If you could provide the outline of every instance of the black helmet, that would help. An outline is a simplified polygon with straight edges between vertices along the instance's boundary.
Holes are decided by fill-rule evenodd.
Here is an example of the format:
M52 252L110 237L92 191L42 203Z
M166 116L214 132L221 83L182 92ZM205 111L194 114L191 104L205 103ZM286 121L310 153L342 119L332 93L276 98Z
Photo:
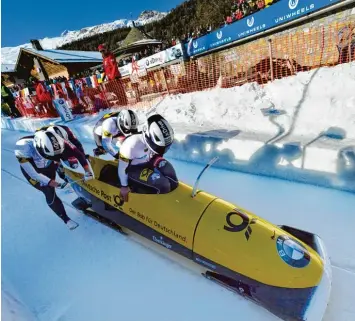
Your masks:
M134 134L138 133L138 126L139 122L137 114L133 111L128 109L129 110L122 110L117 117L117 125L120 131L126 136L131 135L129 134Z
M143 138L145 142L148 146L150 150L156 154L162 155L166 153L170 147L173 142L174 138L174 132L172 128L166 119L158 114L156 114L149 117L146 124L143 129Z

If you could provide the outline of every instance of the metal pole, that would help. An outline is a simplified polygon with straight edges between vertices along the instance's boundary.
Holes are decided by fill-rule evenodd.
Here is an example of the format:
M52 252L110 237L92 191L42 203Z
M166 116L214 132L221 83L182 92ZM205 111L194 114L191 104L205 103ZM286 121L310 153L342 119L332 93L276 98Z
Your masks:
M270 62L271 74L271 81L275 80L274 79L273 62L272 45L272 39L270 38L268 39L269 55Z
M163 68L161 68L163 75L164 80L167 90L168 95L170 95L170 93L167 81L166 80L165 73Z
M204 168L200 173L197 178L195 182L191 196L193 199L196 196L198 184L199 184L200 179L205 171L215 163L219 158L220 157L214 157L214 158L210 160L210 161Z

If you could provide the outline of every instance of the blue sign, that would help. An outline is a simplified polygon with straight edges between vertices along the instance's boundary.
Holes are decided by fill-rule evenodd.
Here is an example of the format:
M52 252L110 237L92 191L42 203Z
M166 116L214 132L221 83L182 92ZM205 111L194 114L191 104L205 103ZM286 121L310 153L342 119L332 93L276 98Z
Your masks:
M192 56L206 52L210 50L227 44L262 32L291 21L296 20L311 13L343 1L344 0L282 0L274 4L242 19L206 35L191 41L186 46L185 44L188 56Z
M74 118L70 109L67 102L63 99L54 99L53 101L54 105L62 120L66 122L74 119Z
M278 237L276 244L277 250L279 255L284 262L291 266L295 268L302 268L306 266L310 263L310 255L306 248L302 244L296 240L289 237L285 235Z

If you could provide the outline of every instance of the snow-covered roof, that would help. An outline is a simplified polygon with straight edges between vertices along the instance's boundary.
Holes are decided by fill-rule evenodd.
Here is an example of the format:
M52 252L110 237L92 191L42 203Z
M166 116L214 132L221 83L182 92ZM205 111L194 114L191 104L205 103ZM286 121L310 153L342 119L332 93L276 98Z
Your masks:
M17 65L13 64L1 64L1 72L15 72L15 66Z
M102 62L102 56L100 52L96 51L85 51L63 50L57 50L53 49L39 50L24 48L22 48L21 51L27 52L49 60L54 61L58 63L67 63L90 62ZM20 53L19 57L22 54Z
M130 44L130 46L135 45L152 44L161 44L162 42L156 39L143 39L138 41L137 41Z

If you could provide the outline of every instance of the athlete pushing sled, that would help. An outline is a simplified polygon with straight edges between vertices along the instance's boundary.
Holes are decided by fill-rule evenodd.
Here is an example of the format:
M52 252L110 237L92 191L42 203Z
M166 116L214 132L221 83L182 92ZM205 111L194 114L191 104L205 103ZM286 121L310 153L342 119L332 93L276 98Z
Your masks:
M99 156L108 153L113 157L117 159L119 158L119 148L123 141L128 137L133 134L137 134L138 130L139 120L137 115L134 111L130 110L122 110L122 111L105 114L96 124L93 130L94 139L97 146L97 148L93 150L95 156Z
M62 219L65 224L72 230L78 227L78 223L70 219L66 213L63 203L56 194L55 188L64 188L68 182L60 183L55 180L57 169L61 160L66 161L71 158L77 159L85 171L84 180L89 180L94 178L84 153L79 149L68 141L64 140L61 136L51 131L43 130L37 132L33 135L20 138L16 143L15 154L20 165L23 175L32 186L43 193L46 199L47 204L58 217Z
M81 143L68 126L62 125L51 125L47 126L44 126L36 130L36 132L40 131L44 131L51 132L55 134L57 134L65 140L71 143L79 149L82 153L86 155L82 144ZM63 162L70 167L74 169L78 168L79 164L78 165L78 160L74 157L70 157L66 160ZM67 182L67 178L66 178L63 165L60 162L58 165L57 172L60 178Z

